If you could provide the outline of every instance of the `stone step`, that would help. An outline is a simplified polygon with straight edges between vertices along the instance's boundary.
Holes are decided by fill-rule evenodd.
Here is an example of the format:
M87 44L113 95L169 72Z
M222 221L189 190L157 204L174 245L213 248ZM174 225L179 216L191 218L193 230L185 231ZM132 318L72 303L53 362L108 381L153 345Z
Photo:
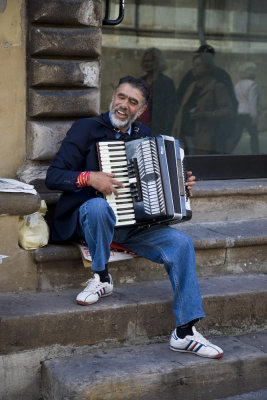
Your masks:
M261 179L245 179L223 180L198 181L193 190L193 196L191 199L191 204L193 215L192 222L236 221L237 220L250 219L267 218L267 178ZM48 191L43 185L39 188L42 198L46 200L47 204L51 206L57 202L58 196L55 191Z
M64 359L49 360L44 363L42 374L43 400L56 400L67 399L80 400L84 399L105 400L167 400L179 398L186 400L211 400L223 396L235 395L251 391L256 391L266 386L267 376L267 331L264 332L235 337L222 337L213 339L213 342L224 349L225 354L221 360L210 360L183 353L178 353L170 351L167 344L153 344L142 346L133 346L114 349L98 350L93 353Z
M222 180L198 181L193 190L193 196L191 200L193 215L192 221L196 222L231 221L247 219L267 218L267 209L266 205L267 197L267 179L236 179L234 180Z
M1 271L0 288L0 292L24 290L34 290L38 284L36 266L30 254L22 249L18 244L19 216L34 213L40 208L40 196L36 194L12 192L0 192L0 265ZM2 259L1 255L6 257Z
M193 239L196 252L197 272L199 276L210 276L235 273L241 274L246 273L267 273L267 217L257 220L225 221L194 223L189 222L175 225L173 227L181 230ZM76 287L88 279L90 271L84 267L78 247L72 244L64 245L51 245L38 249L33 254L35 262L37 263L39 290L43 291ZM166 272L162 265L151 262L140 257L124 261L110 263L109 268L114 280L119 284L148 281L152 279L166 279Z
M175 325L172 309L172 289L169 281L153 281L116 287L112 296L102 299L97 303L87 307L83 307L76 304L75 299L77 291L69 290L47 293L19 293L0 294L0 319L1 323L0 338L0 353L5 354L54 345L71 346L96 345L105 342L111 346L120 343L146 343L157 340L158 337L169 335ZM203 297L204 308L207 317L200 322L199 326L201 331L206 334L237 334L244 331L262 329L267 325L267 275L255 275L229 276L199 278L200 286Z
M266 400L267 398L267 389L263 389L255 392L251 392L240 394L238 395L225 398L217 399L215 400ZM267 386L267 382L266 385L264 386Z

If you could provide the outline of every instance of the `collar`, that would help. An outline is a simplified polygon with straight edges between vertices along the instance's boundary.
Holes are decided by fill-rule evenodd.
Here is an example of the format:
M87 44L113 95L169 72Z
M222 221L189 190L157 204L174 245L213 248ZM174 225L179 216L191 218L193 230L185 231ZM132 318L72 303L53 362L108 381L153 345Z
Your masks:
M128 134L130 137L132 128L131 124L126 132L125 130L123 133ZM120 131L112 122L111 118L110 117L110 112L109 112L108 116L109 114L109 119L112 126L116 129L118 129L118 133Z

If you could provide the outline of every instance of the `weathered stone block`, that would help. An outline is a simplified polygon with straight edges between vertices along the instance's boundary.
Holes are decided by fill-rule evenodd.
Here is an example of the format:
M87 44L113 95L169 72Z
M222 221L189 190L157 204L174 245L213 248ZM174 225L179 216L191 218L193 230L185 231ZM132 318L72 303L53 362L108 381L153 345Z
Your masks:
M263 245L259 245L240 247L236 247L227 249L226 258L226 263L232 268L234 272L238 272L249 273L253 272L257 273L261 272L263 273L267 273L267 261L266 256L267 252L267 248L266 244L261 244Z
M90 273L90 268L84 268L80 252L77 246L73 245L57 245L49 244L48 246L38 249L34 253L34 259L38 266L39 276L39 290L60 290L72 287L78 287L87 280ZM163 280L168 277L163 265L154 263L144 258L139 257L127 260L109 263L109 269L114 281L116 285L127 283L142 282L154 280Z
M209 400L217 398L246 399L265 399L266 397L257 395L257 390L266 387L267 369L266 370L267 358L266 353L258 345L258 336L263 336L262 341L266 340L266 333L250 336L245 344L242 337L238 339L232 337L216 338L214 343L226 350L226 354L222 361L212 363L199 357L194 357L184 354L167 351L167 342L143 346L122 347L118 349L105 349L95 351L91 354L85 354L63 359L51 359L44 362L42 372L42 392L44 400L57 399L94 400L98 399L105 400L139 400L202 399ZM252 391L251 395L238 396L238 394Z
M8 258L4 258L1 265L0 264L1 269L0 292L15 292L31 290L36 290L38 285L37 270L30 253L19 247L18 242L18 226L19 216L0 216L0 235L1 239L0 244L0 254L8 256Z
M38 194L34 195L35 194L20 193L4 192L0 192L0 215L3 214L14 215L18 216L23 215L27 215L36 212L40 207L40 198Z
M244 194L246 195L219 196L196 198L198 197L192 198L191 204L193 215L192 222L224 221L232 221L244 219L267 218L267 213L266 204L267 198L267 194L260 194L260 196Z
M27 155L27 159L34 160L52 160L59 148L62 141L73 122L74 121L30 121L27 125L27 136L28 142Z
M99 89L73 90L37 90L29 89L29 115L32 117L77 117L94 116L99 113L100 102Z
M101 52L101 30L98 28L90 28L78 29L73 28L45 27L33 26L30 31L30 35L29 42L30 46L29 51L31 55L41 55L79 57L95 58L100 56Z
M99 74L100 66L98 61L75 61L67 60L69 61L36 59L32 59L30 62L30 72L29 76L30 78L29 82L30 86L73 86L99 88Z
M31 184L34 184L34 182L39 181L44 181L48 167L48 165L44 165L36 164L28 162L25 162L17 172L17 175L21 181ZM36 190L38 190L37 186L36 188L35 186Z
M91 26L101 26L102 20L102 15L101 0L69 0L65 3L60 0L51 0L47 1L39 0L28 0L29 13L29 17L32 22L50 23L67 24L79 24Z

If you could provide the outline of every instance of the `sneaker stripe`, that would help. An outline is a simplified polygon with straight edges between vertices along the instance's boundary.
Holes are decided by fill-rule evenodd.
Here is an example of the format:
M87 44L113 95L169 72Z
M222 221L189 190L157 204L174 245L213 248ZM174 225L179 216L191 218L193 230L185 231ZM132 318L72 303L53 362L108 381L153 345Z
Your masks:
M105 288L101 288L100 290L95 293L99 296L98 297L104 296L102 295L106 294L106 292Z
M193 342L193 340L191 340L185 349L186 350L188 350L192 344Z
M194 351L194 348L200 343L197 342L196 341L190 349L190 351ZM195 349L195 351L196 351L196 350Z
M194 350L196 353L203 347L203 344L200 344L200 346Z

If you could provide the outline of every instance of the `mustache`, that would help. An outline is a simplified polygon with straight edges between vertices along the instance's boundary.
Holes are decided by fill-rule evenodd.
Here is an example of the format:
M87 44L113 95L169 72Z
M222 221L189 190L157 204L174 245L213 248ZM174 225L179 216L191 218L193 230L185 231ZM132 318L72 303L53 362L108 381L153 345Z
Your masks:
M132 117L131 116L129 111L124 109L119 106L115 106L112 111L115 113L116 111L120 111L127 115L128 118Z

